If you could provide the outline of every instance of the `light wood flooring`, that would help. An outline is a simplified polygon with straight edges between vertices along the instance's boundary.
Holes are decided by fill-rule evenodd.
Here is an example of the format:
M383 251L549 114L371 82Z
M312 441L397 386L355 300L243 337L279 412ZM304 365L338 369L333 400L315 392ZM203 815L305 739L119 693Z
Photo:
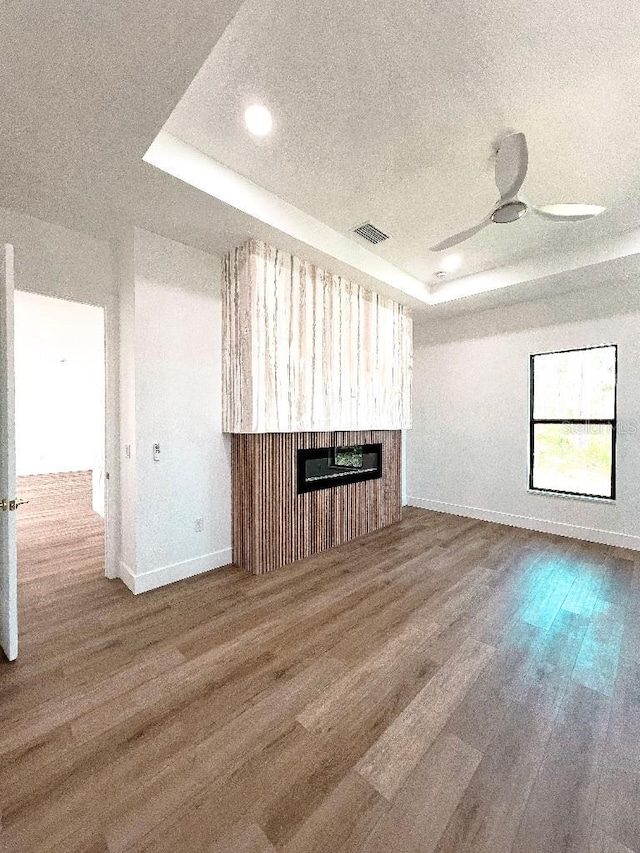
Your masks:
M408 508L399 524L260 578L230 567L135 598L121 583L103 578L101 524L89 509L86 480L79 478L29 486L35 499L20 516L20 658L15 664L0 663L0 851L11 853L275 853L414 853L640 853L640 566L634 553Z

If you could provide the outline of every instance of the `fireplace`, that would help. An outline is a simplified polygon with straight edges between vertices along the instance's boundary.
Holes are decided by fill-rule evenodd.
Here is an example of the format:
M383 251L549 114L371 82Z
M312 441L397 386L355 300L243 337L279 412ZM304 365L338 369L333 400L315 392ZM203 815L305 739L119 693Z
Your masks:
M339 545L398 521L401 517L401 434L399 430L336 431L335 432L234 434L232 438L233 536L233 558L235 563L250 572L260 574ZM300 489L300 472L308 482Z
M297 450L297 490L299 494L375 479L382 478L382 443L362 444L315 448L303 448Z

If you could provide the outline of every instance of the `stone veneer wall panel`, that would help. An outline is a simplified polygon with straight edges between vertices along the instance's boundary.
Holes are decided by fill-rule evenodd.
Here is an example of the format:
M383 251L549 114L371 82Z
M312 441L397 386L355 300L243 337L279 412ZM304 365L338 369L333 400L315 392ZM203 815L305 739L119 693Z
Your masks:
M249 433L405 428L410 427L412 347L412 321L407 307L262 242L252 240L225 256L223 271L223 427L226 432Z

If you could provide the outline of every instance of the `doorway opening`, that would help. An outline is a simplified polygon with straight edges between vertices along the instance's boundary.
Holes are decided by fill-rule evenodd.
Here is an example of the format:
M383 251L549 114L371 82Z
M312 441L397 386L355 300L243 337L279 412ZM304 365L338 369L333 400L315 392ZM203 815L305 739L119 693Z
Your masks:
M106 468L105 463L105 321L104 308L15 290L15 419L17 494L26 503L20 507L17 519L18 587L35 592L26 598L45 607L52 594L105 577ZM22 635L38 628L28 617L23 623Z

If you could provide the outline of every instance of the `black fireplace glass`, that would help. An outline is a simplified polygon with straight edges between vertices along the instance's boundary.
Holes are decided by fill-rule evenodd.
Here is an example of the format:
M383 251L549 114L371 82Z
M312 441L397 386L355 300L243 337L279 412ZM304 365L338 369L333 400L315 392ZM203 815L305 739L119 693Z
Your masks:
M355 445L351 446L336 447L334 450L334 460L333 467L344 469L362 469L364 464L364 458L363 445Z
M380 478L382 474L382 443L372 444L301 449L297 453L297 480L298 494L322 489L337 487L346 484Z

